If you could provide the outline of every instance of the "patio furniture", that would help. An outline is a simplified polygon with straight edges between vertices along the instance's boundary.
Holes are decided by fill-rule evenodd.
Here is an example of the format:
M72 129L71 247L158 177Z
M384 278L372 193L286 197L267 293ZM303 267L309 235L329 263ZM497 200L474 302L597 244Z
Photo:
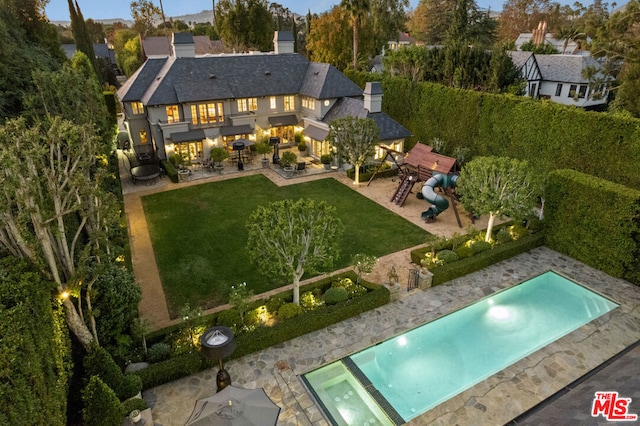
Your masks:
M160 167L154 164L143 164L130 169L131 174L133 183L135 184L139 181L145 181L149 183L153 182L160 174Z
M306 163L304 162L298 162L296 166L295 173L296 174L306 173L307 172Z

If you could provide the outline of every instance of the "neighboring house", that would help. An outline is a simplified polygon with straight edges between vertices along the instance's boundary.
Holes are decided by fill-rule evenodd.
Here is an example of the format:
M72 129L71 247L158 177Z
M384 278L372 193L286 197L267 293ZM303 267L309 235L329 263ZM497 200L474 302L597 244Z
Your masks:
M206 158L213 147L229 147L238 138L260 141L272 137L279 137L282 144L294 144L294 134L303 132L311 156L318 158L331 150L326 140L331 120L349 115L373 118L379 125L381 143L399 151L403 150L404 140L411 133L380 110L382 91L379 83L368 83L365 92L330 64L311 62L293 51L293 38L290 32L277 32L274 40L275 52L265 53L235 54L195 57L195 45L182 38L173 38L174 56L147 60L121 88L117 94L124 106L125 123L136 151L155 151L159 158L166 159L174 153L183 153L191 159Z
M564 40L560 40L553 37L553 35L549 33L545 33L543 43L554 47L558 53L571 54L578 54L580 45L574 41L570 40L567 44L566 49L564 47ZM521 50L521 46L524 44L534 40L534 33L521 33L518 37L515 42L515 46L517 50Z
M409 35L409 33L399 32L396 40L392 40L387 42L388 48L393 51L400 49L399 48L417 44L416 43L416 39Z
M184 39L188 44L193 43L195 50L195 56L201 56L224 53L230 53L225 50L224 46L220 40L212 40L207 36L194 36L190 33L176 33L170 36L147 37L141 40L142 51L145 59L165 58L171 56L175 56L175 52L173 51L174 45L172 42L172 36L176 40L175 44L179 45Z
M577 55L543 55L530 52L510 51L509 55L516 66L521 70L521 74L527 83L525 95L534 98L548 99L555 102L567 105L572 105L587 108L595 108L606 104L608 95L607 79L601 72L601 66L596 60L589 56ZM583 76L583 71L591 66L597 70L594 82ZM604 83L594 84L595 79Z
M93 46L96 57L106 59L112 66L116 66L115 52L111 49L109 49L109 45L105 43L96 44L98 43L92 45ZM76 51L76 44L62 44L61 46L65 54L68 59L72 59Z

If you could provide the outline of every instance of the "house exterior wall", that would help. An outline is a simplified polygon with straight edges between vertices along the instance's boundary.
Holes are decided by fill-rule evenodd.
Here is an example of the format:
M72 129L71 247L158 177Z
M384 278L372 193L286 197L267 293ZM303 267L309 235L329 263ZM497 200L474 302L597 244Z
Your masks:
M605 104L607 100L606 93L602 98L594 99L587 83L579 83L548 81L542 81L540 88L540 97L558 103L565 105L571 105L581 107L591 107ZM584 91L584 95L581 94L581 90Z

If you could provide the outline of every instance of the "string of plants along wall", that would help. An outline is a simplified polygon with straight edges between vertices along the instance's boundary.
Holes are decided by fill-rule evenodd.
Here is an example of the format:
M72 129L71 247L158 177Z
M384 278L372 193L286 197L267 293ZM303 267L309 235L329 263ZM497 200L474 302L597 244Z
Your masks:
M550 174L546 192L545 222L546 244L551 248L579 260L612 276L624 279L635 284L640 285L640 202L640 191L571 170L558 170Z
M497 155L529 160L542 173L564 168L569 168L638 189L640 185L640 170L637 166L640 162L640 120L607 113L591 112L578 108L542 101L508 95L499 95L452 88L430 83L413 83L402 78L386 77L381 78L383 89L383 110L410 130L415 135L406 142L406 150L418 142L429 144L434 138L443 141L443 154L453 156L458 152L465 152L466 161L478 155Z

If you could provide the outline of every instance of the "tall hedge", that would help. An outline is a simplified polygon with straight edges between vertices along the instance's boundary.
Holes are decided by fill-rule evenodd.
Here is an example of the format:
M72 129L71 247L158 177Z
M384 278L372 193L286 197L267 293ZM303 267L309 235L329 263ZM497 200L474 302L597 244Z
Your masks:
M545 211L546 217L546 244L552 248L609 274L640 285L640 198L640 191L571 170L558 170L551 173L548 180Z
M66 395L69 372L70 346L63 312L56 303L52 304L51 287L39 274L30 271L26 265L19 263L12 257L6 257L0 261L0 402L0 425L33 424L66 425Z
M401 78L364 75L351 72L346 74L360 85L373 79L382 81L383 91L383 110L410 130L415 135L407 140L406 147L410 149L416 142L429 143L434 137L442 140L447 144L446 155L452 155L456 147L467 148L466 160L478 155L497 155L529 160L543 174L557 169L570 168L640 190L640 120L622 117L607 113L585 111L580 108L508 95L499 95L452 88L432 83L414 83Z

